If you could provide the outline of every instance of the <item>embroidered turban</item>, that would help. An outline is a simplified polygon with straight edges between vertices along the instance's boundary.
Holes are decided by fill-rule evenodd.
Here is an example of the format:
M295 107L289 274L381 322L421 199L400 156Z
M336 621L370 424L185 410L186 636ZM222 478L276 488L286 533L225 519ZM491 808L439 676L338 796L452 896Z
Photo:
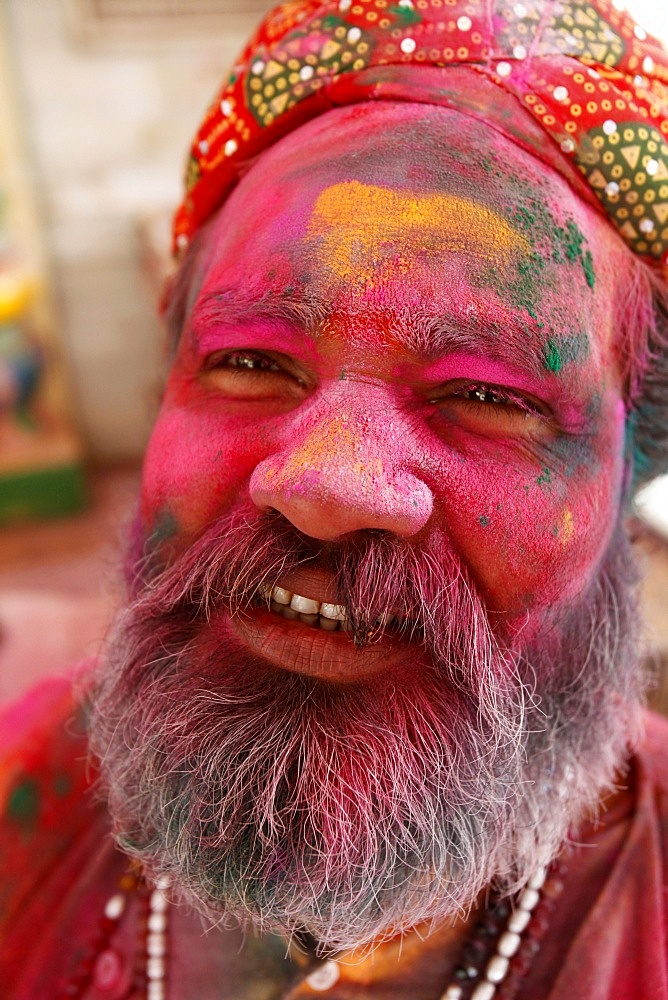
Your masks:
M185 247L196 230L218 209L236 182L261 151L305 122L334 107L371 100L404 100L445 105L484 119L573 181L582 195L600 207L633 251L660 267L668 278L668 52L624 11L619 0L320 0L293 0L276 7L261 24L211 106L193 142L186 178L186 196L174 219L175 251Z

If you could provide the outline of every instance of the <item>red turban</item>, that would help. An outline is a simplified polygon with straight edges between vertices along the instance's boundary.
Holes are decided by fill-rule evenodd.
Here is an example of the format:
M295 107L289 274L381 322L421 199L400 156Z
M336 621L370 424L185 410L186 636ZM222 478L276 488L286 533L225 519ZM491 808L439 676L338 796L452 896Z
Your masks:
M620 0L328 0L292 0L279 6L267 16L238 61L195 136L188 168L185 199L174 218L175 249L185 248L194 232L219 208L235 183L262 150L310 119L334 107L371 100L402 100L445 105L481 118L572 179L583 196L599 205L633 251L668 270L668 53L621 9Z

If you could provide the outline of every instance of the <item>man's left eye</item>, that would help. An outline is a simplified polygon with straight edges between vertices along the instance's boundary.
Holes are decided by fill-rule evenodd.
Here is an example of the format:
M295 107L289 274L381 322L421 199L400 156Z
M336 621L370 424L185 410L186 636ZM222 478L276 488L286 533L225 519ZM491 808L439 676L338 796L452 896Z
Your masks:
M299 367L286 356L248 349L212 353L205 361L203 375L207 385L223 396L236 399L258 400L303 394L306 384Z
M466 398L479 402L506 405L513 403L510 397L487 387L477 387L465 391Z
M532 415L547 417L549 413L546 407L533 397L510 388L493 385L474 383L453 385L440 401L445 402L449 400L460 400L488 408L513 410Z

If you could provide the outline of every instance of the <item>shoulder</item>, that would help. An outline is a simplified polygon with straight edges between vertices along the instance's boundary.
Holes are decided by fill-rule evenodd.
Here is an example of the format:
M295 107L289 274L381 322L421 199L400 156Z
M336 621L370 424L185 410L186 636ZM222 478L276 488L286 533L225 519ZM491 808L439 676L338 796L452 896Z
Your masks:
M91 800L90 787L95 778L88 763L83 712L73 692L72 681L68 678L55 678L44 681L23 698L0 713L0 929L13 921L40 882L76 841L98 810Z

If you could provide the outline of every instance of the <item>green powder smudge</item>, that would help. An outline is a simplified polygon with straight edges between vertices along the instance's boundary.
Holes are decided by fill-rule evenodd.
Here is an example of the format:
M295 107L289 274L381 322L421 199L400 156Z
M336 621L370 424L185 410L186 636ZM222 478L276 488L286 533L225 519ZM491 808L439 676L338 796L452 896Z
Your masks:
M591 251L587 250L582 257L582 264L587 282L590 288L593 290L595 286L595 275Z
M572 263L580 261L588 285L593 291L595 284L595 274L592 253L588 250L584 250L583 247L586 241L584 236L573 221L569 220L565 227L556 227L554 232L557 242L553 251L553 259L558 263L563 263L565 259Z
M548 371L558 374L568 364L579 363L585 360L589 356L590 346L587 335L583 333L550 337L547 342L544 349L544 365Z
M157 546L171 539L178 533L179 527L178 520L170 509L166 506L159 511L151 531L149 539L149 546L152 551ZM220 456L220 451L216 458Z
M550 372L557 373L563 368L563 360L560 352L554 340L549 339L546 347L545 358L545 366Z
M7 815L12 819L22 824L32 824L37 818L39 807L39 791L37 783L34 779L28 778L17 785L9 796L7 808Z

